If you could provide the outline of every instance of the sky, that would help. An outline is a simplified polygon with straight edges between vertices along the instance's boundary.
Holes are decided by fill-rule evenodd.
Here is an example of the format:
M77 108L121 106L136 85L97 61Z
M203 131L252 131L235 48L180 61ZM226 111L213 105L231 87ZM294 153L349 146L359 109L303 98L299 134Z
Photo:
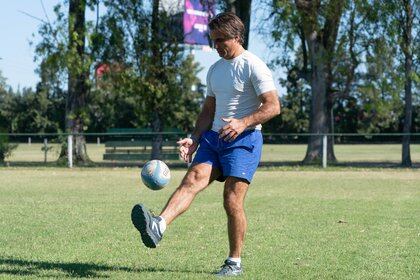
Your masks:
M52 21L54 18L53 8L56 4L64 2L56 0L0 0L1 5L0 12L0 70L6 79L7 84L11 86L15 91L19 87L34 87L39 80L38 76L35 72L37 65L34 61L34 46L39 40L37 33L40 23L36 18L44 20L48 17ZM250 42L248 49L266 62L273 58L272 54L266 45L264 39L255 32L251 26ZM207 71L210 66L220 58L215 50L209 51L194 50L195 59L202 65L203 69L199 74L199 77L204 84ZM278 84L278 78L283 75L281 69L274 69L273 74L276 81L276 85L280 95L284 94L284 89ZM93 15L88 13L87 16L93 18ZM256 20L251 21L251 25L255 24ZM30 46L30 41L34 42L34 45ZM32 17L28 16L29 13ZM43 5L45 9L44 13Z

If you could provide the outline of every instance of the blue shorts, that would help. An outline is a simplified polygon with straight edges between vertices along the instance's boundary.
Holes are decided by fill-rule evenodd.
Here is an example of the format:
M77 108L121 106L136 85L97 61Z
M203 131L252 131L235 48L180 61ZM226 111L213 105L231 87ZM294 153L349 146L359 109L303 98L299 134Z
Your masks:
M209 130L203 134L200 140L200 145L193 160L192 164L205 163L211 165L221 171L222 176L216 179L219 181L223 181L230 176L236 177L244 179L250 183L260 162L262 146L263 142L262 138L262 134L260 130L251 130L245 131L238 136L234 141L230 142L225 141L219 138L219 134L215 131Z

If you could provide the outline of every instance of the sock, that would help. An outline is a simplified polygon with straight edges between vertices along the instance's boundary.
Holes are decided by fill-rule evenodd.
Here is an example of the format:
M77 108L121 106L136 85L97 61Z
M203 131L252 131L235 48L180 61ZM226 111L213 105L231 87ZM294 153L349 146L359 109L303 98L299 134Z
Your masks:
M161 232L162 235L166 229L166 225L167 227L165 219L161 216L157 217L159 218L159 222L158 223L160 232Z
M239 266L241 266L241 260L240 256L239 258L228 257L227 260L230 261L234 262Z

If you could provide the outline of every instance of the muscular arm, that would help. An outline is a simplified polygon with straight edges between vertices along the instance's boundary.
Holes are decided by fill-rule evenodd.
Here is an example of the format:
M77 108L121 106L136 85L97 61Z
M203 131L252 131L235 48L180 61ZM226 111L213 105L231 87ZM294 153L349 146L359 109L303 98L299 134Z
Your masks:
M280 103L276 91L271 91L264 93L259 96L262 104L259 109L252 114L246 117L242 118L242 120L244 123L245 127L256 126L254 125L262 124L274 117L280 114Z
M259 97L261 100L262 105L252 114L241 119L223 119L227 124L219 131L220 137L226 140L233 140L240 134L248 127L253 126L264 123L280 113L280 102L277 95L277 91L271 91L261 94Z
M195 128L192 134L192 135L195 139L199 139L203 132L204 132L210 129L212 125L214 119L215 111L215 98L213 97L207 96L205 100L201 111L197 119L195 124Z
M195 128L192 134L192 138L198 140L204 132L210 129L212 125L215 113L215 98L208 96L205 100L201 111L196 121ZM185 138L177 142L179 145L180 155L182 159L186 162L191 162L193 153L195 152L198 146L198 142L194 141L190 138Z

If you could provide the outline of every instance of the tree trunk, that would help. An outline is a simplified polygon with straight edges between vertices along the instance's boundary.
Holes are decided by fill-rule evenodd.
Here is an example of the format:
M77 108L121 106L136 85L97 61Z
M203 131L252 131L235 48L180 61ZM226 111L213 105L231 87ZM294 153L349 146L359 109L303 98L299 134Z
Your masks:
M164 75L161 70L163 69L162 64L162 56L160 51L159 42L161 42L159 36L159 0L153 0L152 21L152 54L156 61L157 66L151 74L154 76L154 80L161 82L164 81ZM153 115L152 126L152 130L154 134L153 138L151 159L161 159L161 150L163 138L161 134L163 130L163 124L158 112L154 111ZM159 101L155 99L153 102L156 103ZM156 108L158 106L153 106Z
M404 0L404 12L403 21L401 25L403 29L403 39L401 44L402 48L405 58L405 87L404 85L405 93L405 99L404 118L403 133L407 134L411 132L412 120L412 80L411 76L412 72L412 32L413 14L411 4L409 0ZM407 167L411 167L412 165L410 150L410 135L403 135L402 144L402 166Z
M326 92L326 86L325 65L323 61L326 52L314 33L309 36L308 42L311 61L311 96L312 94L311 102L310 125L310 133L319 135L311 135L309 138L306 155L303 161L304 164L315 162L320 162L322 158L322 134L328 133L327 103Z
M310 127L309 131L312 135L309 138L307 150L303 163L305 164L321 162L322 158L322 135L331 132L333 127L332 110L334 96L334 92L332 88L333 81L332 66L338 29L343 8L343 2L339 0L333 0L324 8L320 9L321 1L295 0L296 6L301 14L303 34L308 46L310 65L311 63L311 93L312 97L311 102ZM330 136L327 147L327 160L335 162L333 139ZM325 21L322 29L319 25L318 15L323 9L325 13Z
M73 134L73 144L74 148L73 153L73 159L75 164L82 163L86 163L91 162L86 151L86 141L84 136L80 135L84 130L84 111L86 108L86 100L89 87L87 83L89 76L88 67L85 66L85 18L86 0L69 0L69 44L68 81L68 91L66 103L66 127L67 131ZM63 146L60 157L67 157L67 149Z
M160 116L157 112L154 112L154 116L153 120L152 127L154 133L152 145L152 150L151 159L161 159L161 152L162 148L163 136L162 134L163 128Z
M245 27L243 48L248 49L249 39L250 26L251 10L252 0L228 0L227 3L227 7L228 11L230 11L236 14L242 21Z

